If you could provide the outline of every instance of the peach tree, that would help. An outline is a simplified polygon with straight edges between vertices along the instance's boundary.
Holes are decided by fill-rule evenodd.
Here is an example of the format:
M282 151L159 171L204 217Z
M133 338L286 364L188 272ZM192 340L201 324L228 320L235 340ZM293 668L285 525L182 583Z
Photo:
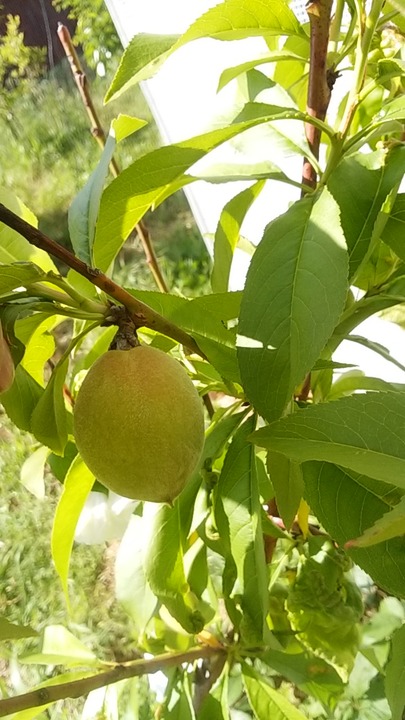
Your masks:
M404 11L399 0L313 0L307 4L308 22L300 23L285 0L225 0L198 18L182 36L136 35L125 52L105 101L154 74L173 52L203 37L227 43L255 36L264 38L269 51L217 74L220 88L243 77L246 81L230 120L203 134L149 153L106 182L115 147L145 124L140 119L124 114L114 119L100 162L68 210L72 253L39 231L34 213L7 189L0 195L0 401L14 425L34 435L44 462L60 461L63 489L53 522L51 554L69 603L68 578L77 522L92 488L103 489L76 449L73 421L75 403L84 374L119 341L129 348L138 342L172 355L190 377L205 405L205 443L196 468L172 503L135 502L116 560L116 595L130 616L140 659L112 666L91 653L63 627L47 627L37 662L66 667L65 671L24 695L0 699L0 716L35 717L59 699L87 695L97 688L136 683L138 676L161 670L167 675L166 692L155 717L226 720L235 716L292 720L308 717L402 718L405 704L403 683L405 570L405 385L369 376L349 362L337 363L335 353L345 338L369 348L405 371L405 367L381 345L355 333L359 323L382 311L401 325L405 298L405 200L400 188L405 164ZM249 181L223 208L213 240L212 293L190 299L166 288L152 253L151 263L159 288L156 292L123 287L114 280L114 260L145 213L197 179L192 167L215 149L237 138L240 149L253 132L260 138L262 161L246 159L205 182ZM299 198L268 224L256 249L241 234L242 223L270 179L298 189ZM160 446L144 430L134 434L133 443L120 442L120 429L111 425L111 453L134 469L140 446ZM228 290L234 250L249 246L252 255L243 291ZM72 320L71 340L55 361L53 331L66 317ZM0 617L0 640L15 642L36 629L15 625ZM290 177L277 157L295 156L303 165L298 177ZM344 77L347 89L333 113L328 106ZM372 596L376 603L370 620L364 608ZM110 707L102 717L118 717ZM139 717L128 705L126 717Z

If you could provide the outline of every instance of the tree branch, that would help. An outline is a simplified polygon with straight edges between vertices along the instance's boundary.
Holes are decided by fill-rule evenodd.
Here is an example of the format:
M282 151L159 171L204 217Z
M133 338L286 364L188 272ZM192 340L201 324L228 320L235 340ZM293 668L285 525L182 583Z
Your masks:
M105 145L105 134L94 105L91 96L86 74L83 69L73 44L68 28L59 22L57 33L69 62L72 73L91 124L91 132L102 150ZM157 286L163 292L168 292L168 288L158 262L149 231L141 220L135 227L137 233L143 247L147 263L154 278ZM110 163L110 171L114 178L120 174L120 169L118 164L113 156Z
M20 234L31 244L45 251L61 261L84 277L120 304L125 306L136 328L147 327L173 339L189 348L191 352L196 353L205 358L194 339L190 335L155 311L144 303L138 300L99 270L88 265L36 228L25 221L6 207L0 203L0 221Z
M197 660L220 655L224 653L221 649L205 646L193 648L183 653L167 653L149 660L136 660L130 663L121 664L108 671L82 679L41 688L21 695L0 700L0 717L30 708L38 707L69 698L78 698L94 690L117 682L121 680L156 672L165 668L181 665L185 663L191 664Z
M337 76L328 72L327 65L327 55L332 4L332 0L312 0L306 6L310 23L310 58L307 103L307 114L324 121L330 99L332 85ZM319 150L321 135L321 130L310 123L306 123L305 130L307 141L314 156L319 160ZM302 184L312 188L316 188L317 178L316 172L309 159L305 158L302 175Z

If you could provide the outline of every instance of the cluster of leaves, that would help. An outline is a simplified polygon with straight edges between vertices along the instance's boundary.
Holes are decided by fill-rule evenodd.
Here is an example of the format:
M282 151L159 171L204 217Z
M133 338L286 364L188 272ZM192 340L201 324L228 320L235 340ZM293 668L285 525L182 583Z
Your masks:
M117 145L144 126L143 120L122 115L115 119L100 162L69 209L69 230L75 255L86 264L85 278L72 269L62 279L48 254L35 248L9 226L1 225L0 273L1 321L16 366L14 383L2 396L3 406L16 426L30 431L45 448L43 462L57 463L64 488L55 516L52 543L53 561L68 596L68 570L77 521L95 480L76 451L72 429L72 405L80 375L110 344L114 329L103 326L111 311L106 293L118 296L106 275L129 234L149 209L194 180L193 166L212 150L236 138L247 154L245 164L211 167L205 181L248 179L251 184L224 207L215 236L211 294L193 298L129 288L120 294L129 312L142 306L145 320L140 339L176 355L189 371L202 395L212 391L232 398L226 408L217 408L208 426L200 466L172 507L137 504L121 543L116 564L116 594L130 616L140 652L158 656L168 650L180 652L181 666L170 672L160 717L228 719L232 707L263 717L297 720L313 713L309 699L298 708L298 697L313 697L318 717L338 716L338 698L355 698L372 719L371 700L377 701L379 717L400 720L405 703L400 681L405 638L403 605L398 601L395 624L377 633L385 607L361 630L362 600L351 570L351 557L384 591L405 598L404 492L405 488L404 387L350 371L332 360L334 352L347 336L400 365L382 346L350 333L367 317L405 302L404 195L399 192L404 168L404 17L391 3L339 3L330 31L329 74L352 67L352 82L333 120L306 111L307 82L327 82L310 51L310 27L299 23L285 0L273 0L268 6L257 0L226 0L203 15L181 36L137 36L128 47L107 95L108 101L152 74L175 49L205 36L226 42L259 35L269 44L268 54L222 72L219 87L246 73L249 80L230 121L205 134L159 149L136 160L104 189L109 164ZM300 187L303 196L269 224L252 258L243 292L228 291L233 252L241 241L241 224L268 179ZM72 340L44 383L44 368L55 353L52 329L66 316L74 319ZM310 163L318 180L308 184L285 174L282 158L292 153ZM60 664L63 642L73 642L59 631L49 631L37 662ZM64 665L88 665L76 678L86 679L104 664L80 650L63 656ZM278 161L250 162L248 139L253 131L270 158L276 145ZM33 214L9 193L2 193L2 202L35 226ZM186 659L195 657L195 636L203 647L203 672L192 673ZM322 154L307 140L310 126L322 136ZM365 669L361 696L353 676ZM178 657L161 655L163 670ZM326 2L319 2L319 12L329 21ZM271 64L271 78L256 69ZM189 352L180 335L202 354ZM18 632L6 627L5 638Z

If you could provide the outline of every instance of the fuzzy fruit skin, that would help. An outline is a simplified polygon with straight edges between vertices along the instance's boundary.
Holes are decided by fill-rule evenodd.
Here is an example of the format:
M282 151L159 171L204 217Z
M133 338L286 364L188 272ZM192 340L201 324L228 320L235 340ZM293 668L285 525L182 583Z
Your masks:
M0 394L9 390L14 380L15 374L15 370L13 361L9 347L3 335L1 324L0 325Z
M79 391L74 408L74 431L77 447L84 461L99 481L112 491L129 498L157 502L171 502L182 490L198 463L204 443L204 418L202 401L183 367L174 359L160 350L147 346L140 346L129 350L112 350L97 359L87 374Z

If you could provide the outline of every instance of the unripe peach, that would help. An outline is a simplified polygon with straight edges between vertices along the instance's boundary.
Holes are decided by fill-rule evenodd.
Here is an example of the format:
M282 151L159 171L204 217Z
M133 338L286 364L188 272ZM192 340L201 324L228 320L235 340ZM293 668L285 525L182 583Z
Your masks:
M129 498L158 502L171 502L181 492L197 465L201 454L204 440L204 421L202 401L183 367L172 357L157 349L147 346L140 346L127 350L112 350L100 357L89 370L78 393L74 409L74 431L77 447L84 461L99 481L114 492Z

